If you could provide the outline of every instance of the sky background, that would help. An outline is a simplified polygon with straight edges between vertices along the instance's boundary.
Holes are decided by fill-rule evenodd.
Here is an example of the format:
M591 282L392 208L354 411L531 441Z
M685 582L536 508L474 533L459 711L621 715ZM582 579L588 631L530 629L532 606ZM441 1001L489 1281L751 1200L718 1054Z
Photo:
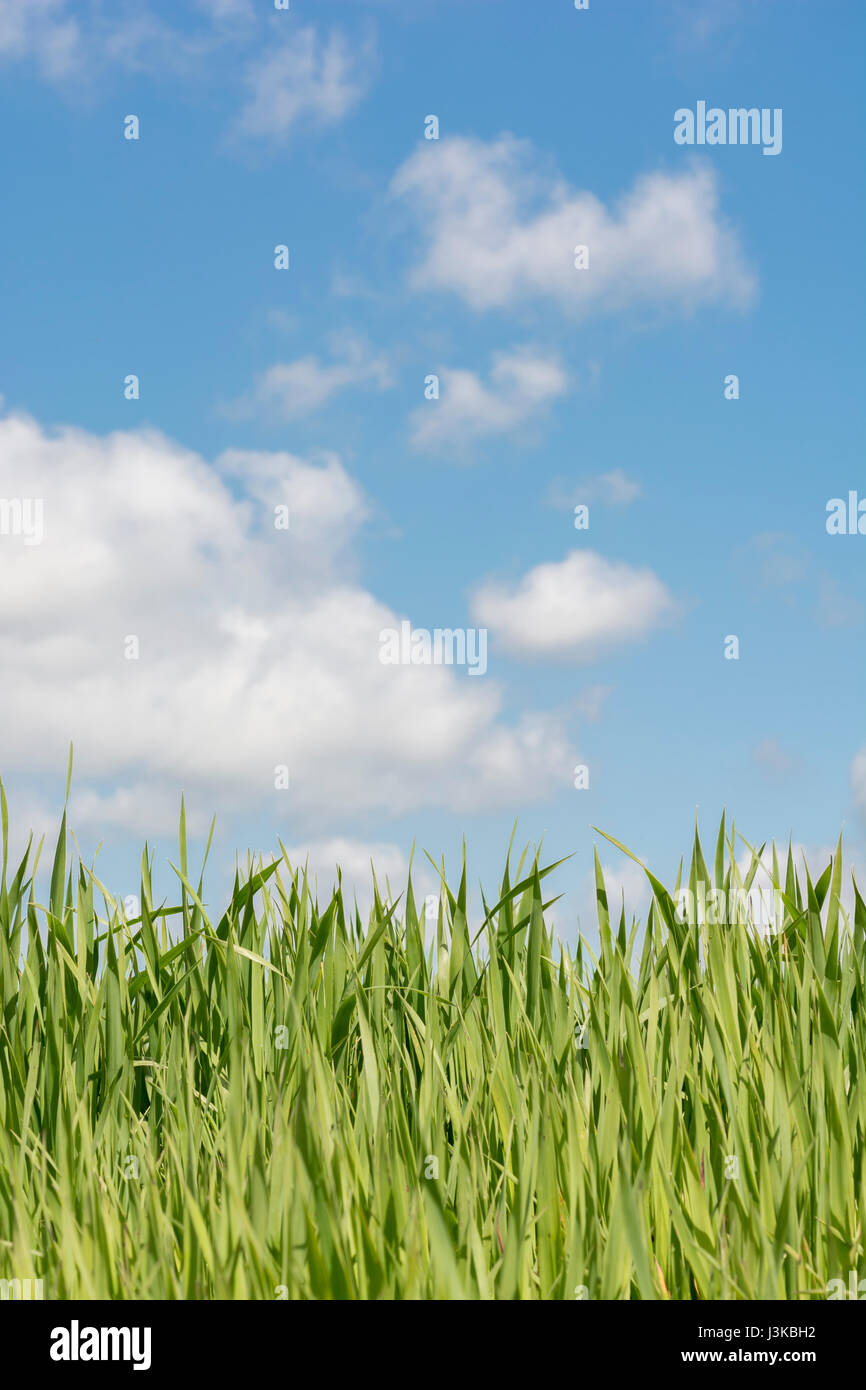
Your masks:
M70 740L76 745L70 823L113 892L133 894L145 837L168 893L181 792L196 846L217 813L209 891L215 906L234 875L234 851L272 852L279 839L329 883L335 859L361 885L370 856L399 891L412 842L455 869L465 833L472 879L494 890L515 819L518 845L544 843L544 858L574 857L555 876L559 934L593 933L589 886L595 825L618 837L671 881L698 818L711 843L724 807L750 842L793 839L817 866L842 829L854 864L865 864L864 537L826 534L828 499L866 493L864 442L864 9L860 3L724 3L526 0L293 0L287 13L262 0L162 4L0 0L0 498L44 499L44 543L0 534L0 764L15 833L56 834ZM488 628L488 672L381 665L378 633L407 619L417 628ZM674 111L706 104L783 109L783 150L675 145ZM601 839L600 857L631 909L645 902L636 869ZM590 245L590 269L573 268L574 244ZM589 530L574 530L574 504L590 506ZM290 531L274 529L274 506L290 507ZM274 247L290 247L290 270L274 269ZM274 789L275 766L289 766L290 789ZM140 118L140 140L123 138L128 114ZM575 765L588 766L590 789L574 789ZM428 374L440 376L439 400L424 399ZM727 635L739 637L740 660L724 659ZM140 377L140 399L124 399L129 373ZM739 400L724 399L729 373L739 376ZM138 661L123 657L129 634L141 641ZM424 139L427 116L439 118L439 140Z

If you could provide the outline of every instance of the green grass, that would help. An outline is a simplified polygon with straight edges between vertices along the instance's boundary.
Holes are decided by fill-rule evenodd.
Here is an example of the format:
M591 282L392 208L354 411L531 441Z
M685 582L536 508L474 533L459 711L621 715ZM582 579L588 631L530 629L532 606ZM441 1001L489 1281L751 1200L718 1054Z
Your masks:
M842 848L815 883L784 854L777 871L786 906L783 930L767 936L747 922L719 927L677 922L672 897L655 878L648 921L638 925L609 903L597 869L599 958L583 940L573 955L555 944L550 924L550 870L531 857L505 873L474 941L467 923L467 874L443 892L428 946L411 883L392 905L378 890L366 924L338 891L322 904L287 860L248 866L221 917L208 913L188 866L182 817L175 904L154 903L148 854L142 856L141 915L131 922L79 860L68 867L65 816L45 905L37 901L31 851L19 867L7 864L7 810L3 799L3 880L0 921L0 1279L43 1279L45 1298L674 1298L824 1298L829 1280L864 1273L863 1231L866 1068L863 1000L866 910L856 890L853 921L841 910ZM742 881L724 819L709 869L696 836L688 881L731 888Z

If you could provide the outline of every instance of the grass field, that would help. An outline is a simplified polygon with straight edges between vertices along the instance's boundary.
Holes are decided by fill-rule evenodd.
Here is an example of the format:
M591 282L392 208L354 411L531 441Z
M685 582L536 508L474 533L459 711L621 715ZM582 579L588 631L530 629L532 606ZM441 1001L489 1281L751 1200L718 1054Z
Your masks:
M550 869L529 857L507 870L472 937L467 921L467 875L442 889L438 917L426 924L409 884L393 904L378 888L366 923L338 891L319 904L287 859L247 867L221 917L204 909L199 876L190 874L182 816L175 904L154 903L147 853L142 860L141 915L131 922L81 862L68 863L65 816L44 905L32 887L36 853L7 864L8 816L3 798L3 884L0 911L0 1279L42 1279L45 1298L677 1299L826 1298L829 1281L866 1273L863 1240L866 1055L863 1005L866 909L855 888L853 921L841 909L842 849L815 883L784 854L775 866L784 904L782 929L768 933L749 923L679 922L674 897L655 879L647 923L631 922L608 897L597 869L599 957L583 941L573 954L555 944L550 927ZM708 866L696 837L685 886L748 887L758 861L740 878L735 840L723 823Z

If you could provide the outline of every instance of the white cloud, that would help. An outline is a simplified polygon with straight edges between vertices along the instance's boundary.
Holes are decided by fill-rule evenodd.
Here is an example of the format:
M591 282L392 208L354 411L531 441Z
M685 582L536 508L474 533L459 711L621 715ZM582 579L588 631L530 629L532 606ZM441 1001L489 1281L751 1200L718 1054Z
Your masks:
M106 792L93 785L80 788L74 778L69 803L69 823L80 830L92 829L102 838L107 827L136 834L146 826L148 837L152 839L163 835L171 839L176 837L179 823L180 793L169 786L143 780L130 782ZM185 813L188 833L192 836L206 835L211 819L202 806L186 806ZM50 839L56 837L58 830L55 818Z
M579 503L586 504L597 502L615 506L629 505L643 494L640 484L626 476L623 470L618 468L595 476L586 478L576 484L568 483L563 479L555 479L548 491L548 499L553 506L569 507Z
M344 887L349 884L370 889L373 869L383 895L387 881L396 894L403 891L408 873L408 860L400 848L389 842L368 843L340 837L335 837L286 848L286 853L291 866L303 873L305 867L311 882L316 880L321 897L327 895L337 882L337 871L339 867Z
M269 411L288 421L314 412L346 388L372 385L380 391L393 385L387 360L382 356L373 356L361 340L343 336L343 360L325 363L318 356L308 355L291 362L274 364L258 377L251 393L225 408L225 413L238 418Z
M515 587L488 581L477 590L472 604L475 619L488 627L503 646L526 656L565 656L582 661L591 660L610 645L641 638L675 613L676 605L664 583L649 569L611 561L593 551L572 551L563 561L541 564L529 571Z
M202 13L202 21L179 28L166 22L145 3L107 6L100 0L0 0L0 60L32 63L42 78L64 89L89 84L113 68L128 72L186 75L200 71L221 45L251 38L255 32L256 15L251 0L196 0L194 10Z
M823 571L816 570L813 559L804 548L802 537L788 532L762 532L734 550L735 561L741 568L744 564L750 576L757 576L763 586L781 591L782 601L790 606L795 604L824 628L839 628L861 624L864 617L864 605L843 587L835 577ZM798 585L801 591L796 595L790 592Z
M369 842L338 836L332 838L309 841L286 847L286 855L293 869L302 876L306 872L311 889L321 905L327 902L338 881L338 867L344 903L348 910L356 902L362 921L366 921L373 904L373 872L381 900L386 908L399 900L395 916L398 921L404 918L406 892L410 869L409 859L399 846L387 841ZM426 858L416 855L411 864L412 892L427 946L435 939L435 913L425 914L425 900L428 895L436 899L437 914L441 887L440 882Z
M195 0L196 8L207 14L214 23L245 23L253 20L255 16L254 0Z
M714 54L724 52L726 57L733 43L748 42L748 20L754 17L753 7L743 4L741 0L730 0L722 7L711 0L668 0L661 10L672 32L677 48L689 50L700 49L712 44Z
M771 778L777 780L784 780L797 765L796 759L781 746L777 739L768 737L760 741L758 745L753 749L752 756L753 762L765 772Z
M615 688L609 685L595 684L580 693L575 703L576 710L590 723L596 723L601 718L605 704Z
M747 898L754 916L768 926L775 923L784 906L775 897L773 882L773 852L771 843L763 852ZM796 873L805 890L804 866L808 871L814 885L836 854L836 843L823 845L792 842L790 848ZM855 904L852 881L852 871L862 885L864 862L861 848L843 843L843 876L840 899L842 908L852 922ZM782 837L775 842L782 891L784 891L789 843ZM739 855L737 861L740 874L744 881L752 862L752 853L745 848Z
M754 535L738 552L745 556L752 572L757 571L762 584L773 587L782 587L798 583L805 578L809 568L809 558L804 552L801 539L789 533L779 532L765 532Z
M354 539L368 512L364 495L333 455L316 464L286 454L230 450L212 465L156 432L120 432L101 438L79 429L43 430L27 416L0 418L0 495L44 499L44 542L30 547L19 534L0 535L0 634L5 664L0 690L0 727L16 730L4 749L4 775L20 770L31 780L64 769L69 740L76 746L76 791L85 820L107 811L123 825L146 827L151 812L167 820L185 789L189 806L230 816L261 810L283 831L325 833L371 811L395 815L427 805L469 812L509 801L544 799L567 781L573 756L562 717L528 712L513 722L503 720L501 691L490 677L471 681L451 667L381 665L378 634L403 619L355 580ZM273 507L290 506L290 531L275 530ZM134 634L140 641L140 660L124 660L124 639ZM274 768L290 767L290 791L274 790Z
M463 446L488 435L507 433L522 425L567 390L568 378L557 357L529 347L495 354L487 385L471 370L440 368L440 397L419 407L411 416L412 442L416 448L431 449L449 445Z
M627 927L630 928L633 916L645 923L651 897L651 892L644 869L623 855L616 864L601 862L611 928L615 933L618 928L620 914L624 907ZM581 933L592 940L598 932L598 910L594 867L581 879L577 892L578 921ZM566 940L572 934L566 931L560 933Z
M353 47L346 36L335 30L323 41L312 26L296 30L274 50L251 63L246 72L246 84L250 94L237 119L236 128L243 135L283 140L291 134L299 121L325 126L338 122L360 103L373 79L374 57L370 42Z
M321 904L327 902L337 885L339 868L343 899L348 911L356 901L363 921L367 919L373 903L373 877L374 871L381 900L388 905L405 893L409 869L407 857L397 845L389 842L364 842L338 836L333 838L313 841L285 848L289 863L302 877L305 871L311 888ZM417 900L418 886L413 883L413 889ZM402 910L398 909L398 917L402 917Z
M82 36L78 21L69 13L65 0L0 0L0 60L20 60L33 59L42 76L49 80L63 79L78 67L82 53Z
M582 490L586 495L588 501L599 500L614 505L628 505L641 495L641 486L636 482L628 478L621 469L617 469L602 474L582 485Z
M714 173L707 167L692 167L675 175L657 172L641 177L611 211L591 192L575 190L554 173L539 173L531 144L504 134L491 143L455 137L418 150L397 170L391 192L405 200L416 216L426 251L411 275L415 288L453 291L478 311L502 307L541 296L574 313L609 312L637 305L673 305L688 310L702 302L722 300L741 306L750 301L755 285L736 238L720 215ZM589 246L590 268L575 270L574 247Z
M858 625L864 621L864 604L846 591L835 577L821 572L817 576L816 590L817 596L813 611L817 622L824 628L835 628Z
M652 895L644 870L624 855L615 865L602 864L612 928L616 928L624 898L627 925L634 914L645 923ZM752 921L768 930L777 924L782 904L773 893L773 852L771 843L763 851L751 885L743 900L739 900L739 890L734 884L726 906L734 914L746 908ZM795 868L802 883L804 862L814 883L824 871L835 854L835 845L807 845L794 842L791 847ZM853 920L854 898L851 876L852 871L862 880L863 854L844 846L841 904L844 911ZM584 876L579 889L579 907L581 928L585 934L597 927L594 870ZM777 855L782 889L784 890L788 842L777 840ZM743 883L752 863L752 853L744 847L737 856L737 867ZM727 920L727 914L721 902L716 902L710 909L723 920ZM686 866L681 887L688 889L688 871ZM695 910L703 912L700 900L695 899ZM673 895L673 879L665 885ZM638 854L638 858L647 863L646 856ZM679 910L684 911L686 905L683 901Z

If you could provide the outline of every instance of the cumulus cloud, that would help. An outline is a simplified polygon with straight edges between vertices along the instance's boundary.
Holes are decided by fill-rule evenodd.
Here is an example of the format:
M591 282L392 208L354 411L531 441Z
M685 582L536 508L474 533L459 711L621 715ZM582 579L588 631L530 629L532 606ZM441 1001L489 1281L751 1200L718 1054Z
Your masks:
M343 389L371 385L381 391L393 385L387 360L382 355L373 355L364 341L348 334L342 337L342 355L340 359L326 362L316 355L308 355L290 362L273 365L258 377L251 392L225 408L225 413L238 418L266 411L288 420L312 413L321 408Z
M534 417L547 405L565 392L569 380L557 356L529 347L495 354L487 385L471 370L440 368L440 397L418 408L411 416L412 443L417 448L428 450L451 445L464 446L486 436L510 432Z
M389 842L368 843L341 837L334 837L286 847L286 853L292 867L301 871L307 870L309 878L317 883L320 892L325 895L336 885L339 869L344 886L348 883L356 884L369 890L374 869L383 894L387 880L398 893L403 891L408 873L408 859L399 847Z
M562 561L542 564L529 571L516 586L487 581L476 591L473 602L475 620L487 626L501 645L522 655L563 657L589 662L610 646L641 638L675 613L677 605L667 588L652 570L609 560L593 551L573 551Z
M84 818L109 810L122 825L146 827L151 813L166 817L183 789L199 807L263 811L274 824L305 834L374 811L393 815L428 805L469 812L512 800L544 799L567 780L573 753L561 717L531 711L507 722L498 685L443 666L386 666L379 661L379 634L403 619L358 583L354 542L368 512L362 492L334 455L312 463L289 454L231 450L212 464L156 432L118 432L102 438L79 429L44 430L28 416L0 418L0 494L7 499L42 499L45 539L35 546L8 526L0 537L0 628L5 672L0 687L0 727L15 734L3 741L3 773L25 770L29 780L64 767L69 740L76 745L76 789ZM275 767L289 767L290 790L275 790ZM288 506L289 530L276 529L274 508ZM139 659L126 659L131 636L139 640Z
M243 135L281 141L287 139L301 122L318 126L334 125L357 106L365 95L372 80L375 63L373 50L369 42L353 46L345 35L335 29L324 40L311 25L293 32L284 42L250 64L245 75L248 98L237 118L236 131Z
M306 872L309 885L321 904L327 901L339 880L347 910L356 904L362 920L366 921L373 904L373 873L380 898L385 907L397 903L396 918L403 920L410 869L409 858L398 845L387 841L370 842L338 836L286 846L286 854L293 869L302 875ZM435 939L441 884L426 857L416 856L411 863L412 892L420 924L428 947ZM474 921L471 895L468 904L470 924ZM427 912L427 898L433 900Z
M610 312L641 305L675 306L687 311L704 302L724 301L740 307L750 302L756 284L735 235L720 214L715 176L710 168L695 166L674 174L656 172L640 177L614 207L608 209L592 192L576 190L555 174L539 172L532 145L504 134L491 143L457 136L417 150L399 169L392 182L392 194L405 202L416 218L424 251L410 278L416 289L453 291L477 311L501 308L534 298L554 300L559 308L579 314ZM574 251L579 244L589 247L589 269L576 270Z

